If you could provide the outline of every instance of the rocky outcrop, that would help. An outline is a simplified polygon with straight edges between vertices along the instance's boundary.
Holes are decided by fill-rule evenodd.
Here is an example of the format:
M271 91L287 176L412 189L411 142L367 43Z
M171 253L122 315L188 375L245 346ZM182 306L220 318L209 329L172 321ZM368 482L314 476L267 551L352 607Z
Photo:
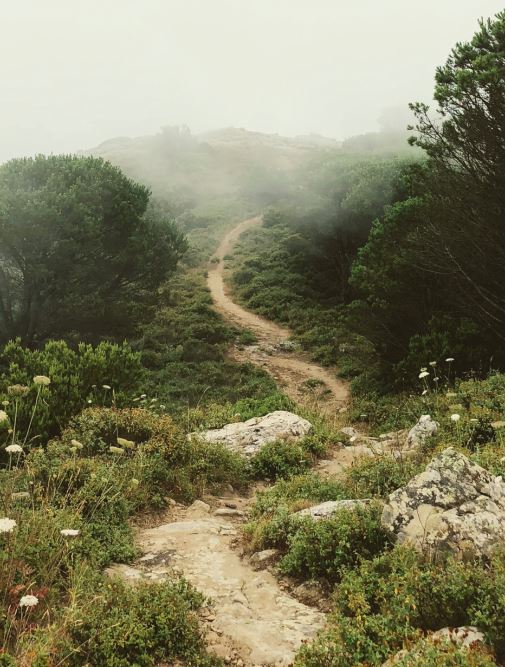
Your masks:
M391 494L382 514L382 524L395 534L398 543L410 543L422 551L450 550L456 552L488 555L495 546L503 540L504 506L504 484L502 479L493 475L452 448L448 448L431 461L423 472L415 477L404 487Z
M257 453L265 444L279 440L288 440L295 441L307 435L312 430L312 423L295 414L287 411L275 411L264 416L250 419L244 422L230 423L219 429L214 429L199 433L190 434L190 436L200 437L211 443L221 443L230 449L245 456L250 457Z
M407 437L407 444L409 448L411 448L423 445L428 438L436 434L438 430L439 424L432 419L430 415L422 415L416 425L411 428Z
M366 499L345 499L347 500L327 501L322 503L299 511L295 513L295 516L306 517L310 517L315 521L331 517L336 511L343 509L354 509L360 506L364 506L370 501Z
M382 667L394 667L404 661L405 666L408 664L407 660L412 658L415 662L420 657L421 651L426 645L431 644L438 645L439 643L448 641L459 647L468 648L473 648L484 644L485 636L476 626L462 626L455 628L445 627L428 635L411 649L402 649L383 663Z

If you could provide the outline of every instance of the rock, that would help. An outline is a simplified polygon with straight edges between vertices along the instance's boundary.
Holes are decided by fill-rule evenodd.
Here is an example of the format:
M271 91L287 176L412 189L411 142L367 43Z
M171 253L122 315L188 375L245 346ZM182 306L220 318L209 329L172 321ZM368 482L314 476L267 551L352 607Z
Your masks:
M485 637L483 633L475 626L463 626L456 628L445 627L431 634L429 638L431 640L437 640L446 639L458 645L461 645L467 647L477 643L484 643Z
M351 427L343 427L340 432L349 437L350 438L354 437L358 437L360 434L355 428Z
M435 434L438 430L439 425L436 421L432 420L430 415L422 415L419 419L418 423L410 429L407 438L407 444L409 448L417 447L423 445L427 438Z
M295 588L293 592L297 599L307 605L317 606L321 601L324 595L321 586L316 582L306 581Z
M307 435L312 429L311 423L295 414L287 411L275 411L264 416L253 418L244 422L230 423L219 429L214 429L199 433L193 433L188 437L200 437L211 443L222 443L230 449L249 457L257 453L265 444L279 440L288 440L295 441Z
M208 504L204 502L199 500L195 500L187 509L186 514L191 517L200 517L209 514L211 508Z
M352 499L350 500L328 501L299 511L294 514L297 516L306 517L310 517L316 521L321 519L328 518L337 511L343 509L353 509L359 506L363 506L370 502L368 499Z
M220 508L215 511L214 514L216 516L238 517L242 517L244 516L244 512L240 510L236 509L228 508Z
M252 554L249 560L250 564L255 569L260 569L267 566L271 564L276 560L280 553L278 549L265 549L265 550Z
M484 643L485 636L476 626L463 626L456 628L452 628L446 627L429 634L421 641L416 643L412 649L403 649L399 651L382 664L382 667L394 667L404 659L410 657L414 658L420 657L421 647L427 644L437 644L441 642L448 641L465 648L469 648Z
M382 514L382 524L395 534L398 543L410 543L422 551L446 550L484 555L488 555L495 546L503 540L504 504L504 482L500 477L496 477L452 448L448 448L431 461L423 472L415 477L404 487L397 490L391 494Z

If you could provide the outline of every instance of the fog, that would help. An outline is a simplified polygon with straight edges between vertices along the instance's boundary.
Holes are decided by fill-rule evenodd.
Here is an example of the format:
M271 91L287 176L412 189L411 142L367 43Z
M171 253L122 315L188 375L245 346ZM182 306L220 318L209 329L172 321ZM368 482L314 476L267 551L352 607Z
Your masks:
M435 67L443 62L455 42L471 38L479 16L490 16L503 8L499 0L361 0L33 0L1 0L0 65L2 87L0 160L38 152L70 152L95 145L110 137L153 134L163 125L187 124L195 132L230 126L290 135L314 132L340 139L379 128L381 123L403 122L408 101L431 100Z

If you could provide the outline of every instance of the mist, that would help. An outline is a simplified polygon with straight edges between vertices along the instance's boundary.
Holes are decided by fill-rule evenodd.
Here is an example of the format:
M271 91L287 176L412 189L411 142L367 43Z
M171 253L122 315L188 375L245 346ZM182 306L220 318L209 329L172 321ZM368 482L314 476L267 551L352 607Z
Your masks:
M84 150L112 137L155 134L161 126L187 124L194 133L231 126L291 136L313 132L341 139L405 121L408 101L431 100L435 67L444 62L453 44L471 37L478 19L502 10L499 0L427 0L424 4L411 0L340 2L333 0L258 0L251 2L232 0L121 0L20 0L4 1L0 29L0 67L2 86L0 161L37 152L54 153Z

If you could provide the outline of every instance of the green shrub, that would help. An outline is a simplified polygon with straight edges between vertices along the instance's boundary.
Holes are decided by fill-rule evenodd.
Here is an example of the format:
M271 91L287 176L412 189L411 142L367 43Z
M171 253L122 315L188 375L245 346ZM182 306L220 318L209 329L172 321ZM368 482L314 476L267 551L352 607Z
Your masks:
M422 632L436 630L446 626L477 625L485 634L488 641L495 650L498 660L503 660L504 640L503 593L504 571L503 554L498 554L490 564L474 561L466 563L452 557L438 563L429 562L412 549L397 547L392 551L362 562L356 568L345 571L334 595L335 609L329 619L329 625L311 645L303 647L296 662L300 667L345 667L356 664L378 665L405 645L418 639Z
M17 411L17 429L23 439L27 431L38 392L42 392L33 419L28 440L43 444L48 436L54 436L68 423L69 419L81 411L89 403L111 405L114 401L118 406L126 403L130 394L138 389L143 375L139 354L133 352L127 344L119 345L103 342L95 347L82 343L74 350L63 341L50 341L41 349L27 349L18 340L7 344L0 350L0 401L9 400L7 410L13 423ZM21 397L10 396L6 387L19 384L29 388L28 395ZM32 378L38 375L48 376L52 383L48 386L35 385Z
M316 521L310 518L303 519L297 529L288 537L288 551L279 564L283 573L294 576L308 578L324 578L330 582L339 581L345 569L354 566L363 558L371 557L383 551L388 544L388 534L380 525L381 506L373 505L351 509L339 510L330 517Z
M276 441L265 444L258 453L253 456L250 463L253 477L263 479L267 478L271 479L286 478L291 476L301 474L311 466L312 459L310 454L299 444L293 442L281 441Z
M449 641L442 640L437 643L421 640L414 645L410 647L407 654L400 658L397 662L398 667L494 667L498 664L486 648L479 646L475 646L468 648L460 647Z
M412 460L396 459L387 456L361 459L346 470L345 477L343 484L344 488L352 498L365 498L378 497L385 498L395 490L403 486L413 477L420 472L424 466L418 464Z
M203 597L182 580L153 584L140 584L134 588L114 579L93 601L79 612L79 618L69 630L74 648L66 664L77 667L84 663L104 667L153 667L162 662L173 664L179 661L198 667L218 666L220 661L206 654L203 637L199 625L197 612L204 601Z

